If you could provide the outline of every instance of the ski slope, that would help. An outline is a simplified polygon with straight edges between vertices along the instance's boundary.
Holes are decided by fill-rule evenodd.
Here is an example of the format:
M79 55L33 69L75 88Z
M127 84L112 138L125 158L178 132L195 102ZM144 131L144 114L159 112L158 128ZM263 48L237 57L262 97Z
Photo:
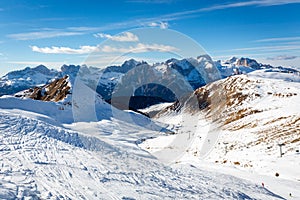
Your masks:
M58 103L41 102L29 100L18 99L11 97L1 97L0 122L0 199L214 199L218 198L233 199L280 199L281 197L258 184L216 171L210 171L190 165L167 166L146 151L139 148L137 144L146 139L156 137L165 133L129 123L121 119L109 118L94 122L69 122L63 119L62 115L68 119L68 109L61 110ZM139 116L142 123L144 116ZM51 115L46 117L46 111Z
M198 149L206 144L203 139L208 138L213 141L216 136L219 142L247 141L256 137L252 133L243 138L242 131L230 132L224 129L217 136L206 135L211 129L210 121L206 119L204 115L185 113L170 113L154 121L142 115L129 111L121 111L113 108L96 95L92 100L88 97L93 91L79 82L78 88L82 95L75 98L70 97L59 103L37 101L6 96L0 97L0 199L279 199L300 198L300 186L298 176L299 154L290 153L282 159L264 153L260 155L254 152L264 152L266 145L262 144L249 148L236 148L224 155L224 145L210 145L203 151ZM295 114L299 113L296 107L292 104L300 95L296 95L290 100L288 113ZM82 113L74 122L74 113L94 109L97 120L79 120L93 118L93 113ZM252 159L252 163L260 163L246 169L241 165L232 165L233 161L248 162ZM273 87L277 91L281 91L285 88L287 83L283 82L282 86L276 87L276 80L265 87ZM278 113L269 108L267 116ZM299 91L298 86L295 82L291 90ZM274 177L274 171L281 173L279 177ZM289 172L277 171L276 166L280 169L285 169ZM264 87L260 87L260 91L266 91ZM227 163L221 163L224 159L228 159ZM255 101L256 106L262 105ZM288 107L277 108L283 110ZM72 101L72 106L67 102ZM270 104L271 100L265 103ZM253 131L249 129L242 130Z
M186 101L178 111L165 110L156 117L158 121L172 123L177 135L161 136L147 140L139 146L150 152L161 160L174 165L187 164L214 171L225 171L229 174L241 177L259 184L263 184L269 189L284 198L291 198L300 199L300 161L299 156L300 128L299 124L300 114L298 106L300 99L300 84L295 74L278 74L274 75L260 71L248 74L236 76L224 79L203 88L213 92L209 95L221 94L221 96L214 96L215 99L223 99L219 105L227 105L222 107L212 105L202 112L194 110L193 104ZM257 109L260 112L250 112L244 115L238 116L237 112ZM282 147L284 155L280 156L278 144L286 144ZM243 101L238 101L239 97L236 93L243 97ZM215 125L212 124L215 119L220 121ZM221 125L220 129L214 129ZM214 98L209 101L214 102ZM278 178L274 175L278 173ZM213 90L210 88L219 88Z

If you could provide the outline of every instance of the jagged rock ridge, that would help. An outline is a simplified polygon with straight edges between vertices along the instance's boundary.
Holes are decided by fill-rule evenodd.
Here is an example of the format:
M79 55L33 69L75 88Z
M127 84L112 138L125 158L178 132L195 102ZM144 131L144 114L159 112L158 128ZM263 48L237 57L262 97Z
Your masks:
M50 83L43 86L31 88L31 89L26 90L19 94L14 95L20 97L27 97L35 100L50 101L58 102L66 98L68 94L71 94L70 90L71 88L69 83L68 76L64 76L63 78L57 79L56 79Z

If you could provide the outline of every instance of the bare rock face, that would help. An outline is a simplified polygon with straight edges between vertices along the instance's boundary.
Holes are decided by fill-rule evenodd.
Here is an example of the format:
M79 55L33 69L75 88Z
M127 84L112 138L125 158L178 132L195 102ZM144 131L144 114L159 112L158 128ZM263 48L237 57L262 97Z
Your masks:
M35 87L23 92L23 95L15 95L18 97L27 97L36 100L48 101L52 101L57 102L63 100L69 93L70 95L70 90L71 88L68 81L68 76L64 76L63 78L57 79L50 83L40 87Z
M259 64L256 60L248 58L241 58L236 60L236 65L241 66L252 67L250 68L256 69L260 69L262 65L263 64Z
M287 145L300 142L300 116L299 112L294 112L291 105L295 105L299 101L297 85L292 82L278 82L275 80L254 78L246 75L236 75L208 84L195 90L189 97L177 102L158 113L154 118L158 118L166 116L173 116L174 113L183 114L181 113L194 115L199 114L203 115L208 120L221 130L234 131L240 131L249 134L253 134L257 136L255 139L251 139L249 143L234 144L236 150L240 144L249 147L260 144L272 146L276 140ZM292 146L288 151L293 151Z

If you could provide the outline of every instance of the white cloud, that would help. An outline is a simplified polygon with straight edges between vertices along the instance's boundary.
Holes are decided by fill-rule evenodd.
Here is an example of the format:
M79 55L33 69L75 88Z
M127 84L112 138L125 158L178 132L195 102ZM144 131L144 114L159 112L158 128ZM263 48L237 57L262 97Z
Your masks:
M282 37L278 38L269 38L257 40L253 41L255 42L279 42L292 41L296 41L300 40L300 37Z
M151 26L155 26L163 28L168 28L169 24L166 22L157 22L160 21L172 21L186 18L190 18L197 17L197 13L233 8L239 7L256 6L271 6L300 3L300 0L253 0L249 1L244 1L232 3L223 4L219 4L207 7L184 11L182 12L176 12L149 18L137 19L108 24L104 26L96 27L67 27L63 29L59 29L47 31L43 30L38 31L34 32L20 33L6 35L10 38L18 40L31 40L38 39L51 38L65 36L71 36L89 34L98 31L104 31L121 29L126 28L134 28L144 26L146 24ZM154 0L157 2L167 2L173 0ZM142 2L146 2L149 0L135 0ZM105 36L110 36L109 34Z
M296 59L280 60L269 59L269 57L264 57L266 58L259 58L259 61L262 63L269 64L273 66L286 66L286 67L290 66L300 69L299 62L300 64L300 57L294 58Z
M287 4L300 3L300 0L253 0L251 1L245 1L233 3L216 5L210 7L199 9L199 11L208 11L219 10L223 9L240 7L253 6L271 6L282 5Z
M172 46L159 44L147 44L139 43L135 46L130 46L126 48L120 48L112 47L107 45L102 48L101 51L107 53L130 53L128 52L135 53L140 53L153 51L164 52L168 52L177 51L178 49Z
M176 51L180 50L172 46L159 44L149 44L151 45L147 44L140 43L134 48L132 48L133 52L140 52L138 51L145 52L151 51L168 52Z
M194 14L200 13L218 10L241 7L256 6L272 6L289 4L293 4L300 3L300 0L252 0L250 1L242 1L233 3L217 4L215 5L197 9L184 11L180 12L176 12L164 15L159 16L154 18L152 18L152 21L162 20L171 21L185 18L194 17L198 16ZM151 18L149 18L145 21L151 21Z
M85 33L83 32L65 31L37 31L35 32L21 33L13 34L9 34L8 37L17 40L29 40L40 39L51 38L65 36L69 36L82 35Z
M83 30L83 32L87 31L87 32L91 31L95 31L99 30L99 27L91 27L81 26L79 27L67 27L67 29L73 31L77 31L82 32Z
M88 54L93 52L114 53L138 53L154 51L163 52L169 52L178 51L178 49L172 46L159 44L148 44L138 43L138 44L134 46L124 47L115 47L109 46L107 45L102 47L96 46L82 46L78 49L74 49L69 47L55 47L57 46L49 47L43 47L31 46L29 47L33 50L31 51L47 54Z
M271 46L266 46L252 47L240 48L224 50L218 51L214 51L217 52L229 52L238 51L266 51L270 52L274 51L278 51L295 50L300 50L300 45L273 45Z
M258 2L258 5L265 6L281 5L288 4L300 3L300 0L263 0L260 2Z
M288 55L277 55L279 56L272 57L268 57L267 60L293 60L297 58L298 58L298 56Z
M139 41L139 40L138 36L133 34L134 33L128 32L124 32L118 35L113 36L108 34L100 33L94 34L95 37L97 37L109 39L114 41L125 42L135 42Z
M143 25L147 24L148 25L152 23L152 22L163 21L172 21L186 18L190 18L197 17L196 13L201 13L210 11L226 9L233 8L241 7L258 6L273 6L289 4L295 4L300 3L300 0L252 0L248 1L243 1L232 3L230 3L218 4L206 7L199 8L197 9L171 13L154 17L139 19L138 22ZM138 27L137 20L132 20L130 21L125 21L123 22L110 24L104 27L101 27L107 30L109 30L123 28ZM157 2L166 2L169 0L154 0ZM137 3L139 1L142 2L148 2L148 0L136 0ZM168 1L172 2L172 0Z
M199 11L210 11L223 9L239 7L254 6L271 6L289 4L300 3L300 0L253 0L249 1L244 1L232 3L226 4L215 5L210 7L199 9Z
M94 52L98 50L98 47L96 46L79 46L81 47L77 49L73 49L68 47L58 47L54 46L50 47L45 47L41 48L36 46L30 46L33 52L37 52L47 54L88 54Z
M160 27L162 29L167 29L169 26L168 22L152 22L148 24L150 25L148 26L153 27Z
M100 27L67 27L63 29L43 28L41 28L37 30L30 32L22 33L8 34L7 37L17 40L31 40L42 39L59 37L68 36L74 36L87 34L96 31L100 31L98 30L102 28Z
M60 21L65 21L69 20L70 22L70 20L75 21L80 19L84 19L81 17L47 17L45 18L40 18L37 20L42 21L53 21L51 22Z

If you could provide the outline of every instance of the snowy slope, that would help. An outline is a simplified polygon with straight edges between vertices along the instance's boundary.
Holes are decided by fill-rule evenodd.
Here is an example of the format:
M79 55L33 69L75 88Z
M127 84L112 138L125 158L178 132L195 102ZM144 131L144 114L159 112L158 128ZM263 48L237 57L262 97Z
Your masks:
M3 96L0 101L0 199L148 199L214 199L218 198L235 199L281 199L278 195L260 186L256 182L243 180L232 175L227 175L214 171L210 171L190 165L174 166L166 166L146 151L139 148L138 144L149 138L154 138L160 135L168 135L160 131L166 130L161 123L153 122L144 116L130 112L118 111L108 112L111 107L100 98L95 98L95 109L100 112L99 121L72 121L72 107L61 102L46 102ZM80 83L75 86L82 90L82 98L87 97L92 90ZM86 102L88 100L75 98L72 102L78 107L81 101ZM133 116L135 124L131 122Z
M265 189L250 182L228 175L205 171L187 165L180 168L170 168L160 163L153 157L144 151L137 148L132 148L133 144L129 142L125 142L120 138L111 144L102 140L106 133L104 129L99 130L78 132L50 124L31 113L20 111L13 112L9 109L0 109L0 151L1 157L0 164L1 168L0 173L0 198L7 199L23 198L62 199L172 199L212 199L219 198L234 199L238 198L245 199L255 198L260 199L278 199L277 195ZM144 133L140 128L118 124L120 133L126 131L129 138L134 134ZM149 132L145 135L152 136L156 133ZM107 123L105 127L110 127ZM114 131L118 131L116 126Z
M178 163L191 163L197 166L206 168L203 162L215 166L215 170L223 170L225 166L229 166L228 170L232 172L232 167L246 171L247 175L233 170L232 174L238 174L242 177L253 180L248 174L252 174L258 180L265 183L267 187L288 199L290 192L294 198L300 198L300 175L299 170L300 164L299 160L300 130L300 114L298 106L300 99L300 83L295 81L299 79L298 75L290 73L278 73L261 70L249 74L249 76L243 75L235 76L215 82L197 90L194 95L179 105L175 105L157 115L157 120L174 124L174 129L177 134L170 136L163 136L145 141L140 146L165 162ZM278 144L284 143L283 150L284 155L280 158ZM274 176L278 173L279 177Z

